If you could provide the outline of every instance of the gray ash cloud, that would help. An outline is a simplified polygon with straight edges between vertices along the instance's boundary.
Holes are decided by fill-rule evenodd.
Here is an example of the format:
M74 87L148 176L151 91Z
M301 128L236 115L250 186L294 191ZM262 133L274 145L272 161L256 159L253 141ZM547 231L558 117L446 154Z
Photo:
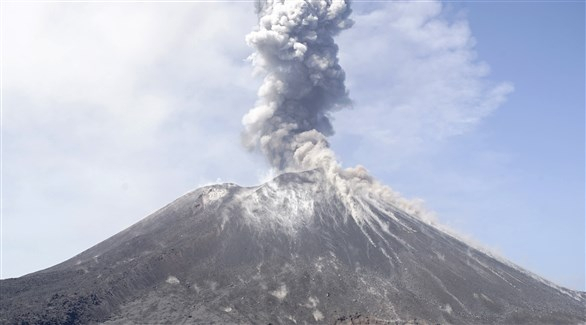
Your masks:
M256 50L251 58L257 72L265 75L262 85L258 92L259 99L256 106L243 117L245 127L244 142L247 148L258 149L265 155L272 167L280 171L305 169L325 166L323 162L335 160L329 148L326 138L334 133L330 118L332 112L349 107L351 103L344 83L345 74L338 62L338 48L333 38L341 31L353 25L349 18L351 11L348 1L338 0L317 1L309 0L301 1L265 0L257 2L259 21L258 28L246 36L247 43Z

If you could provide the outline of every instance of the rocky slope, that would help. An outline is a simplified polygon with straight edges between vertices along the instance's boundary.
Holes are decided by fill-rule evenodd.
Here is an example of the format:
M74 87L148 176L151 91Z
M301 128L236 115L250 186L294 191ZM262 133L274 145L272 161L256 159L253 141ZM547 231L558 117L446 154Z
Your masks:
M387 202L378 201L367 195L353 198L351 203L317 171L284 174L258 187L246 188L231 184L204 187L187 194L131 227L61 264L20 278L1 280L0 324L270 324L368 324L577 324L586 322L586 294L557 287L505 261L499 260L473 248Z

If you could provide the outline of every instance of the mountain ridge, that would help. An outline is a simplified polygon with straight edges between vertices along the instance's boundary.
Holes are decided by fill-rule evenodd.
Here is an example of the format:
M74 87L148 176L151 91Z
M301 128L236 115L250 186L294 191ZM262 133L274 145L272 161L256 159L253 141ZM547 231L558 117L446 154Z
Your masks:
M92 323L119 324L151 322L161 324L223 323L227 324L296 323L343 323L351 318L406 323L415 319L421 324L572 324L585 322L585 294L554 285L509 262L494 258L389 203L380 201L380 196L366 192L348 192L329 180L321 169L296 173L285 173L259 186L243 187L230 183L207 186L191 191L121 232L64 262L47 269L15 279L2 280L2 296L0 300L0 324L81 324Z

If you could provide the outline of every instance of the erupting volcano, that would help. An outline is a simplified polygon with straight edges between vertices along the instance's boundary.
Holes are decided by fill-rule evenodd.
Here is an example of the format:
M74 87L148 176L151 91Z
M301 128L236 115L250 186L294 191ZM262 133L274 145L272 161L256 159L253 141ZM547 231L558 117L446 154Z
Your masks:
M351 105L344 81L344 72L338 62L334 36L351 25L349 2L344 0L266 0L257 3L259 27L245 38L256 51L250 59L264 79L257 104L243 119L245 129L242 140L248 149L262 153L279 176L259 186L243 187L233 184L218 184L197 189L183 196L127 229L74 257L53 267L18 278L1 280L0 317L1 324L323 324L576 324L586 322L586 293L564 289L512 264L466 243L436 224L422 209L373 179L363 167L342 168L328 144L326 137L334 133L329 114Z

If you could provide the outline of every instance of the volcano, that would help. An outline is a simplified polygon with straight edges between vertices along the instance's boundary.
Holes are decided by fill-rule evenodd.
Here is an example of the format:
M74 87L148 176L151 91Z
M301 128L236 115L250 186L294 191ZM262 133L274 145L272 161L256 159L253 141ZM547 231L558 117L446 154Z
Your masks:
M320 169L303 172L283 174L258 187L242 187L232 184L207 186L190 192L125 230L72 258L53 267L18 278L1 281L0 324L368 324L578 324L586 321L586 294L558 287L510 263L472 247L434 226L392 204L365 193L353 197L350 203L336 186L329 181Z

